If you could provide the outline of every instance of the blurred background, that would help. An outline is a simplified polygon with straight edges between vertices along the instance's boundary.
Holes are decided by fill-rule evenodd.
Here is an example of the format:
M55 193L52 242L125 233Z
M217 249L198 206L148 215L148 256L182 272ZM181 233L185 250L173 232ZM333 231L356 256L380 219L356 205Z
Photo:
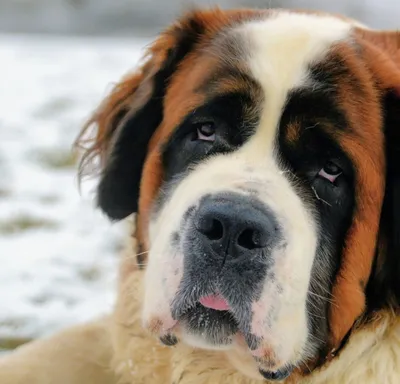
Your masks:
M106 35L119 35L123 34L153 36L155 31L164 26L185 9L195 6L207 6L217 4L222 7L232 7L236 6L245 7L304 7L344 13L352 17L358 18L370 25L377 28L397 28L400 14L400 0L336 0L332 1L322 0L179 0L0 0L0 31L11 32L73 34Z
M0 0L0 156L0 353L4 353L34 338L48 334L68 325L80 322L110 311L113 305L118 257L122 242L123 229L121 225L111 224L93 207L93 191L95 180L84 184L83 193L79 195L76 177L76 159L71 152L71 146L82 124L113 83L136 64L146 44L156 37L159 31L178 15L196 5L219 5L223 7L239 6L312 8L338 12L357 19L375 28L400 28L400 0L337 0L333 1L301 0L191 0Z

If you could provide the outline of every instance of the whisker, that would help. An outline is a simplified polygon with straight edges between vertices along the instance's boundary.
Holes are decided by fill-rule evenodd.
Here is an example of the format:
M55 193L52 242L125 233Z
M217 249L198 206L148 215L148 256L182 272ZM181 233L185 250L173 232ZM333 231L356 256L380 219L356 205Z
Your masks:
M302 363L305 365L309 372L309 373L313 372L311 370L305 361Z
M148 263L138 263L136 264L140 267L147 267L148 265Z
M319 338L314 335L311 334L310 336L321 343L324 344L326 343L326 341Z
M308 294L310 294L312 296L317 297L322 300L331 304L337 307L337 303L333 299L320 295L317 294L308 290Z
M318 270L316 270L317 276L317 278L312 279L312 281L310 283L311 286L317 288L319 289L317 290L321 290L327 294L327 296L332 297L330 298L334 299L334 295L324 286L323 282L324 280L327 284L328 282L324 275L320 275Z
M320 307L315 303L311 301L307 301L307 303L309 303L312 307L316 309L320 309Z
M312 187L312 189L317 199L325 204L329 206L333 206L332 205L323 199L319 197L318 193L316 191L315 187Z
M319 126L319 122L315 123L314 125L306 127L306 128L303 129L306 130L317 128L315 127Z
M335 300L335 297L334 296L323 283L330 283L332 282L328 281L324 275L320 275L318 270L317 268L316 273L317 274L316 278L312 279L310 283L311 286L326 293L327 296L334 300Z
M326 297L313 292L308 290L308 293L313 296L320 298L324 300L330 300L330 299Z
M146 262L142 262L140 263L136 263L140 266L146 266L150 263ZM168 264L170 260L168 259L164 259L159 262L161 263Z
M314 283L316 287L317 288L322 290L323 291L329 296L333 299L334 299L334 295L330 292L329 292L327 288L326 288L322 285L315 282Z
M326 319L326 318L325 316L321 316L314 313L310 311L307 311L308 314L314 317L322 319Z
M135 254L125 256L125 258L133 258L146 254L150 253L148 252L150 251L146 251L142 252Z

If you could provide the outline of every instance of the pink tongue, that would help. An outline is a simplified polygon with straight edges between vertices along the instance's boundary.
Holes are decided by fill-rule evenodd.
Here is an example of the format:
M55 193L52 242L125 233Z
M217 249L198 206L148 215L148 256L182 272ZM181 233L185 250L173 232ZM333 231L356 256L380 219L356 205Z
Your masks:
M203 297L198 301L205 307L210 308L215 310L219 310L221 311L230 309L229 305L223 297L219 295L213 295L209 296Z

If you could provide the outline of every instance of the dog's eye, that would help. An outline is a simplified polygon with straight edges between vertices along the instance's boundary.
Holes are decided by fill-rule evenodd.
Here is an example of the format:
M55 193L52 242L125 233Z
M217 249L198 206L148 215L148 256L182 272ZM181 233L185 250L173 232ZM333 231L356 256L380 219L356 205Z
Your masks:
M213 142L215 141L215 134L216 128L214 123L212 122L205 122L201 123L195 124L196 132L196 140L206 141Z
M337 178L342 174L343 170L334 163L330 161L328 161L320 171L319 170L318 176L323 178L326 179L332 183L334 183Z

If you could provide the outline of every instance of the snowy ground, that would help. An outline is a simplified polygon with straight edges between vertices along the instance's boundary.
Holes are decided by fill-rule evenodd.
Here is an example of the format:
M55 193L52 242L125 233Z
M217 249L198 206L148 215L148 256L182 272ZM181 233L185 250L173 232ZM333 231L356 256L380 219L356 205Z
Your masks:
M121 226L111 225L93 206L93 183L86 186L83 196L79 195L74 162L70 154L70 147L84 120L109 89L111 83L136 64L142 52L144 41L122 40L14 36L0 35L1 88L0 93L0 349L2 340L31 338L51 333L64 326L85 320L110 310L113 304L118 252L122 230Z

